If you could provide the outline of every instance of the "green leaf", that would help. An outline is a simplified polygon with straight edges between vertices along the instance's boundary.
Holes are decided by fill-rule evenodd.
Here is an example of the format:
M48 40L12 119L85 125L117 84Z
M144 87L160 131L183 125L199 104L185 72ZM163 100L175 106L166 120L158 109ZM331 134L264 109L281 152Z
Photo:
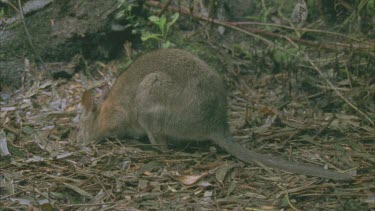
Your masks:
M4 11L2 7L0 10L0 18L3 18L4 14Z
M285 53L278 49L274 49L276 50L273 52L273 58L277 63L281 63L285 61L286 59Z
M156 34L152 33L145 31L147 32L143 32L141 38L142 41L145 41L151 39L161 40L162 35L160 34Z
M374 14L375 12L375 0L370 0L368 1L366 6L367 6L366 8L368 13L370 14Z
M281 64L285 64L292 60L296 55L298 53L298 49L296 48L286 48L282 50L280 49L275 49L273 53L273 57L276 62Z
M150 16L148 19L152 22L158 25L158 24L160 20L160 18L156 16Z
M162 48L164 48L165 49L170 47L171 43L170 41L167 41L162 44Z
M160 19L159 28L162 33L162 35L165 35L166 30L165 26L166 22L166 17L163 15Z
M175 13L171 18L173 19L167 24L167 32L168 32L170 27L176 22L179 17L179 13Z
M289 207L289 198L287 194L283 197L283 199L279 202L279 206L283 208L285 208Z

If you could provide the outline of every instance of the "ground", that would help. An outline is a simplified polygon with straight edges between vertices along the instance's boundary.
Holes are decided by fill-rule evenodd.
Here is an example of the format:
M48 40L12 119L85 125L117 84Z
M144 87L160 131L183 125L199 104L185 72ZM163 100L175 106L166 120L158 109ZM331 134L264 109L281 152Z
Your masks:
M173 147L166 153L161 153L147 146L147 140L139 141L130 139L120 140L107 140L84 147L75 141L75 134L80 108L81 93L84 89L83 74L75 74L71 80L52 80L46 77L22 89L6 104L2 104L1 117L6 124L2 134L7 134L8 148L12 157L2 157L1 165L2 206L17 209L42 206L64 209L143 210L148 209L206 209L210 210L225 209L249 209L270 210L289 209L312 210L331 209L335 210L348 209L366 210L373 206L373 184L374 180L373 151L373 128L361 128L361 119L353 115L334 115L328 112L314 112L308 107L303 95L293 97L283 109L276 108L286 99L283 89L285 77L271 75L259 77L249 74L228 73L223 76L231 88L229 112L231 131L239 144L262 153L278 155L301 162L313 163L339 171L356 169L358 175L353 181L338 182L288 173L263 166L244 164L219 149L209 150L211 143L191 144L185 147ZM113 79L116 64L101 65L100 71L110 78L102 78L91 84L101 91L101 85ZM254 86L254 80L262 82Z
M161 153L149 146L147 139L108 139L85 146L76 138L83 90L94 89L99 99L107 85L111 86L119 74L139 55L161 44L149 42L134 43L130 41L115 45L123 47L120 57L112 59L100 57L95 45L90 45L89 54L77 54L70 61L65 56L63 61L45 64L46 71L41 71L31 62L21 60L16 70L24 73L19 81L18 89L11 92L1 92L0 107L0 207L5 210L214 210L375 210L375 179L374 79L373 46L370 39L360 39L351 34L336 33L310 9L307 28L302 29L294 28L282 14L283 5L263 1L252 6L254 15L265 18L260 22L237 23L215 18L215 25L207 24L207 18L181 11L180 17L168 38L173 46L192 52L205 61L223 76L228 92L228 113L231 132L238 144L260 153L276 155L288 160L313 164L338 172L353 172L357 174L352 181L336 181L294 174L256 164L244 164L211 143L192 143L180 146L171 146L167 152ZM147 30L158 34L158 27L148 23ZM131 19L135 31L145 29L135 27L144 24ZM86 38L78 36L73 40L84 45ZM160 4L155 1L146 1L150 7L156 7ZM353 14L363 15L353 8ZM77 16L76 22L80 23L81 16ZM95 36L97 31L88 34Z

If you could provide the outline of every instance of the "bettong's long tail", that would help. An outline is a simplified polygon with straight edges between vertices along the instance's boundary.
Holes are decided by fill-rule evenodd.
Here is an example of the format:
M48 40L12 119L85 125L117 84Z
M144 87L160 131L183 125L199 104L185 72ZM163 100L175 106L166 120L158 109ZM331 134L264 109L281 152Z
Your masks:
M242 161L248 163L254 163L258 162L267 166L270 167L287 171L288 172L295 173L303 175L312 176L331 179L336 180L352 180L355 175L347 173L341 173L329 170L325 170L322 168L316 165L301 163L293 162L277 157L268 155L260 154L245 148L236 143L232 138L223 138L218 144L229 153L237 158Z

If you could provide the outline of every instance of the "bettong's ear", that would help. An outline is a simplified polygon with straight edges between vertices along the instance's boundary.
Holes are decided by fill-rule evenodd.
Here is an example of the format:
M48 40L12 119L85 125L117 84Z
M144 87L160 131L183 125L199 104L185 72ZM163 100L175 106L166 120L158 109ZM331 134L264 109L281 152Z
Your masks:
M91 112L95 111L96 107L95 100L93 95L93 91L91 90L86 90L83 94L82 96L81 103L83 106L86 112Z

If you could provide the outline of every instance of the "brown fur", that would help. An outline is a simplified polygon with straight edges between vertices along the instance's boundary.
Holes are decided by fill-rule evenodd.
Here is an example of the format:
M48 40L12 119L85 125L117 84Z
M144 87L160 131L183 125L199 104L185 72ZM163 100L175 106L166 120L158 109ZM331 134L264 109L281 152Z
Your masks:
M101 105L95 105L91 92L85 92L82 99L84 110L81 119L78 140L85 142L94 141L111 136L138 136L147 135L151 143L161 145L165 148L168 140L184 140L199 141L210 140L241 160L248 163L259 162L268 166L285 170L290 172L339 180L351 179L352 175L325 170L317 166L289 162L276 157L260 154L242 147L234 141L229 132L226 111L226 92L221 77L204 62L191 54L177 49L165 49L146 54L134 62L118 79L106 98Z

